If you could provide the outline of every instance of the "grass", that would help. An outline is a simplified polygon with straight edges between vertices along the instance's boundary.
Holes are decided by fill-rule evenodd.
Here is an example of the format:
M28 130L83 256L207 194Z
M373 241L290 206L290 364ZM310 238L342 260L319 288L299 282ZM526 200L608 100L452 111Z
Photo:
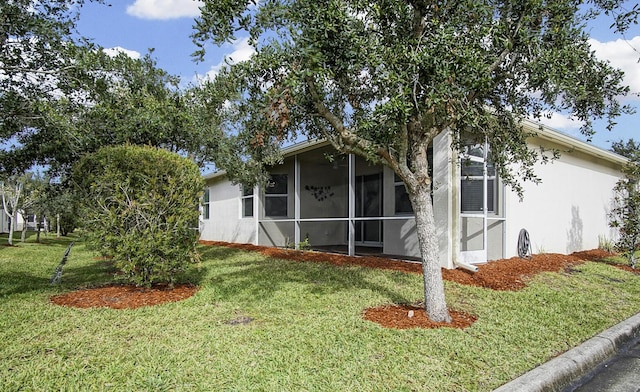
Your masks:
M525 289L518 292L500 292L446 282L448 306L477 315L479 320L465 331L447 328L432 330L389 330L362 319L361 312L367 307L390 303L414 302L421 299L421 277L396 272L269 259L255 253L216 247L201 247L202 265L189 271L183 278L202 286L196 295L181 302L130 310L64 308L50 304L48 298L54 294L110 281L107 267L79 242L75 245L65 267L61 286L50 286L50 278L71 239L46 239L46 244L22 243L0 249L0 391L91 390L126 391L136 390L203 391L219 390L340 391L488 391L640 311L640 277L602 263L586 263L564 273L544 273L533 278ZM254 319L250 324L229 324L243 317Z

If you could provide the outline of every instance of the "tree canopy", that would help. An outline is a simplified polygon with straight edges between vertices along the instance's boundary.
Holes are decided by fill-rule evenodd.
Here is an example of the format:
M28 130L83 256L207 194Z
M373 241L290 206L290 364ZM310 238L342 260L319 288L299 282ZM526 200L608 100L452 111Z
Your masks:
M96 61L93 57L96 53L89 42L81 38L75 38L75 23L79 8L85 0L44 0L35 2L30 0L4 1L0 7L0 139L5 141L23 128L42 124L43 114L40 110L40 103L62 96L81 98L73 95L81 91L86 91L87 84L93 83L95 75L91 75L88 65Z
M540 118L550 111L564 111L584 123L582 131L587 137L593 133L593 119L606 118L610 121L626 109L617 100L629 91L622 83L622 73L596 58L588 43L585 23L599 13L617 14L615 29L622 31L637 18L637 9L623 11L621 1L512 0L490 1L470 0L448 1L353 0L251 1L205 1L193 38L199 49L195 55L202 59L209 43L222 44L246 34L257 51L249 61L227 67L212 82L218 92L209 103L230 114L224 127L230 136L224 148L241 156L258 170L278 159L278 145L298 135L327 138L340 152L354 153L390 167L404 181L415 212L425 280L425 308L432 320L449 320L437 257L427 150L435 136L448 131L457 150L469 141L490 143L491 155L502 181L521 193L520 180L537 180L532 166L542 155L526 146L527 134L519 124L524 118ZM232 174L255 174L256 170L235 170ZM221 166L226 164L223 153L218 155Z
M133 59L122 53L114 57L102 56L101 61L102 88L92 90L92 99L79 106L65 97L42 102L40 106L46 121L37 127L24 127L13 135L19 146L2 154L3 162L6 168L14 167L17 171L26 169L34 163L47 166L53 174L68 173L70 167L85 154L94 152L103 146L129 144L150 145L186 155L199 163L203 163L213 135L193 125L188 95L179 89L179 79L159 68L150 53L140 59Z
M54 175L68 173L72 164L85 154L94 152L103 146L125 144L152 145L183 154L202 164L211 140L211 132L197 133L203 129L192 125L189 98L179 87L179 79L159 68L152 56L154 50L137 60L122 53L111 56L75 31L75 23L84 0L49 0L37 2L22 0L0 4L0 141L10 147L0 151L0 171L7 175L26 171L35 164L45 166Z

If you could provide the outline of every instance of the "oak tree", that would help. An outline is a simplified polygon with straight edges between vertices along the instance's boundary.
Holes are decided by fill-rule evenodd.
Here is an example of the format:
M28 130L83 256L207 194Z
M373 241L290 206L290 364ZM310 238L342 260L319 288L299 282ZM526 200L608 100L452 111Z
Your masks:
M404 181L414 210L422 260L426 313L434 321L449 321L437 249L427 151L435 136L449 131L453 148L459 150L468 142L489 142L493 163L502 181L521 194L523 180L538 181L532 167L542 156L527 145L528 133L519 125L524 118L540 119L547 112L562 111L583 122L582 133L592 135L594 118L612 119L626 109L617 102L629 90L622 83L622 73L596 58L588 42L586 23L600 12L615 16L614 28L621 31L637 19L637 9L624 11L621 1L513 0L402 1L398 0L311 0L289 1L219 0L204 2L193 35L198 58L203 59L209 44L223 44L247 35L256 52L249 61L231 64L204 88L216 91L209 103L230 114L222 129L228 136L216 163L226 170L228 163L246 162L253 170L234 171L239 174L258 172L276 159L282 142L301 136L326 138L339 152L359 154L372 162L387 165ZM225 159L230 151L243 159Z
M41 104L63 96L77 100L85 98L83 92L94 83L96 75L92 74L96 51L92 44L79 36L75 30L75 22L84 0L12 0L3 2L0 6L0 141L4 142L12 139L15 134L23 129L41 125L45 121L44 114L41 110Z

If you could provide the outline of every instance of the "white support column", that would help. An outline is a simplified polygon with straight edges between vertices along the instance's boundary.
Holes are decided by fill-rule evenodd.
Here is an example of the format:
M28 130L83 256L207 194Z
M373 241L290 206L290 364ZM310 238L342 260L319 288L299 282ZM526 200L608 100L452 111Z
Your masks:
M483 213L483 247L486 253L488 250L488 194L487 196L488 188L488 174L487 170L488 152L489 147L488 142L485 137L485 141L483 149Z
M356 191L355 193L356 186L355 181L356 175L355 158L355 154L349 154L348 159L348 191L349 189L348 199L348 255L352 256L355 255L355 231L356 227L354 218L356 214Z
M261 199L260 186L256 185L253 190L253 201L254 221L255 225L254 230L255 230L254 241L254 245L259 245L259 233L260 229L261 209Z
M295 249L298 250L301 241L300 234L300 164L297 153L294 157L294 239Z
M452 140L449 131L445 131L434 138L433 145L433 203L439 252L440 266L447 268L454 268L453 263L458 257L460 238L460 218L458 194L459 184L459 179L455 172L458 168L457 159L452 150L451 146Z

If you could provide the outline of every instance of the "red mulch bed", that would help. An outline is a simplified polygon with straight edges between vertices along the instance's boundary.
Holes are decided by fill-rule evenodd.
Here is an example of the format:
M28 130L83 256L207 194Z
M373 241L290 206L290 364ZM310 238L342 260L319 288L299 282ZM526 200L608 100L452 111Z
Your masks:
M165 285L159 285L149 288L137 287L130 285L111 285L108 286L79 290L59 295L51 296L50 301L57 305L81 308L107 307L115 309L133 309L145 306L151 306L171 302L176 302L192 296L197 292L198 288L192 285L176 285L172 288Z
M498 290L518 290L524 287L526 278L542 271L560 271L588 260L597 260L610 256L606 251L592 250L567 255L557 254L546 254L534 255L530 260L514 258L490 262L479 266L479 271L475 273L459 269L452 270L442 269L443 278L450 281ZM182 300L195 294L197 287L189 285L179 285L172 288L159 286L148 289L124 285L114 285L90 289L80 290L52 297L51 302L60 305L84 308L97 307L106 307L118 309L141 307ZM373 268L389 269L409 273L422 274L421 264L370 256L364 257L355 257L338 254L302 251L245 244L236 244L223 242L201 241L204 245L222 246L258 252L269 257L299 261L326 262L336 265L356 265ZM466 328L475 322L476 317L450 309L452 323L438 323L430 321L422 307L410 305L386 305L381 307L366 309L363 313L364 318L390 328L436 328L443 327ZM637 274L639 270L631 270Z

